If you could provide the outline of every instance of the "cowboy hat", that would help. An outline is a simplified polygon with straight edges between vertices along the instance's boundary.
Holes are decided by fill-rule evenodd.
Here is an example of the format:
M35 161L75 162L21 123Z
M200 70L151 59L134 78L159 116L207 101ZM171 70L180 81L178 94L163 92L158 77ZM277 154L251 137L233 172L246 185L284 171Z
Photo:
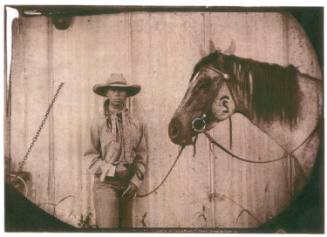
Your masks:
M119 73L112 73L105 83L101 84L98 84L94 85L93 90L95 93L101 96L106 96L107 90L110 88L122 88L122 89L126 90L128 96L133 96L137 94L141 89L142 88L138 85L128 85L125 78L124 78L123 74Z

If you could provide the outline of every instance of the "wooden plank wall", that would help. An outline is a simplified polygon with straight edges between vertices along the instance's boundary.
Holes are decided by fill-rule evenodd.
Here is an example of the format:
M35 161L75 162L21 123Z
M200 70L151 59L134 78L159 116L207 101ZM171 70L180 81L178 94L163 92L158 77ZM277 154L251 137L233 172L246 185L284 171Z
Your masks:
M130 101L131 110L146 122L148 130L150 156L148 172L140 193L147 192L160 182L174 161L178 147L169 141L167 130L168 123L184 94L194 65L200 58L200 49L208 50L210 39L222 50L227 49L233 39L236 45L235 55L285 65L292 63L305 73L321 78L320 69L312 48L298 24L291 16L274 13L226 13L176 12L164 13L137 12L116 14L74 17L72 25L66 30L57 30L47 17L22 17L15 20L13 27L13 53L11 113L11 157L15 168L21 160L59 84L65 83L46 124L24 168L32 173L32 188L28 198L49 212L53 211L53 204L65 198L57 207L56 214L60 219L77 226L80 216L94 211L92 200L92 179L86 171L86 166L82 155L87 139L88 129L94 115L101 112L103 99L93 93L91 89L95 83L103 82L111 72L123 72L130 82L142 84L142 92ZM258 167L234 161L227 155L210 146L205 137L199 136L195 157L191 146L186 148L176 167L164 185L154 194L146 198L134 200L132 227L254 227L280 212L288 203L291 196L290 171L292 164L288 161ZM264 134L250 124L243 116L237 114L232 118L234 129L238 133L233 133L233 148L236 153L248 157L268 157L272 159L282 154L282 150ZM223 144L228 145L228 122L222 122L212 132ZM249 210L253 216L242 212L243 208ZM217 193L211 200L210 193Z

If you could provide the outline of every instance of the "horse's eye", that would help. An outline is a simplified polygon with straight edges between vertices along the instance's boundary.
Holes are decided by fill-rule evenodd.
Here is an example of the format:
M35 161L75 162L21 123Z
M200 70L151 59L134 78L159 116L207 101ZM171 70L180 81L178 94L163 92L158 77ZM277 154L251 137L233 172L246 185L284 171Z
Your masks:
M200 90L205 89L209 89L211 85L211 80L209 79L204 79L203 81L199 82L198 86L197 84L197 89Z

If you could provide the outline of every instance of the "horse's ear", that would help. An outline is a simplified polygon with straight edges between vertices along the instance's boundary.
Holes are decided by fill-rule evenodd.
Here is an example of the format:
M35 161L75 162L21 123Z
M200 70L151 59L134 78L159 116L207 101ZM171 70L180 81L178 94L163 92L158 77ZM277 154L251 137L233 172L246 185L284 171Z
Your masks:
M206 53L204 49L202 48L200 48L200 53L201 57L205 57L206 55Z
M219 54L218 59L217 57L218 64L223 65L224 63L224 59L222 54Z
M210 39L209 46L210 53L212 53L218 50L216 48L213 41L211 40Z
M229 55L231 55L235 53L236 49L236 45L234 40L232 40L228 48L228 50L227 48L224 52L224 54Z

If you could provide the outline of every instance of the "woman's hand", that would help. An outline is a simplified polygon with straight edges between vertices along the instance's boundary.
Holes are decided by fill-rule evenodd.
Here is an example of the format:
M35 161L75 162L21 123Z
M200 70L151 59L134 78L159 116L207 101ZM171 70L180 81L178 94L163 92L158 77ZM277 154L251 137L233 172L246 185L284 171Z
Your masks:
M122 198L131 199L135 197L138 190L137 186L131 182L128 185L128 186L124 191L122 195Z

